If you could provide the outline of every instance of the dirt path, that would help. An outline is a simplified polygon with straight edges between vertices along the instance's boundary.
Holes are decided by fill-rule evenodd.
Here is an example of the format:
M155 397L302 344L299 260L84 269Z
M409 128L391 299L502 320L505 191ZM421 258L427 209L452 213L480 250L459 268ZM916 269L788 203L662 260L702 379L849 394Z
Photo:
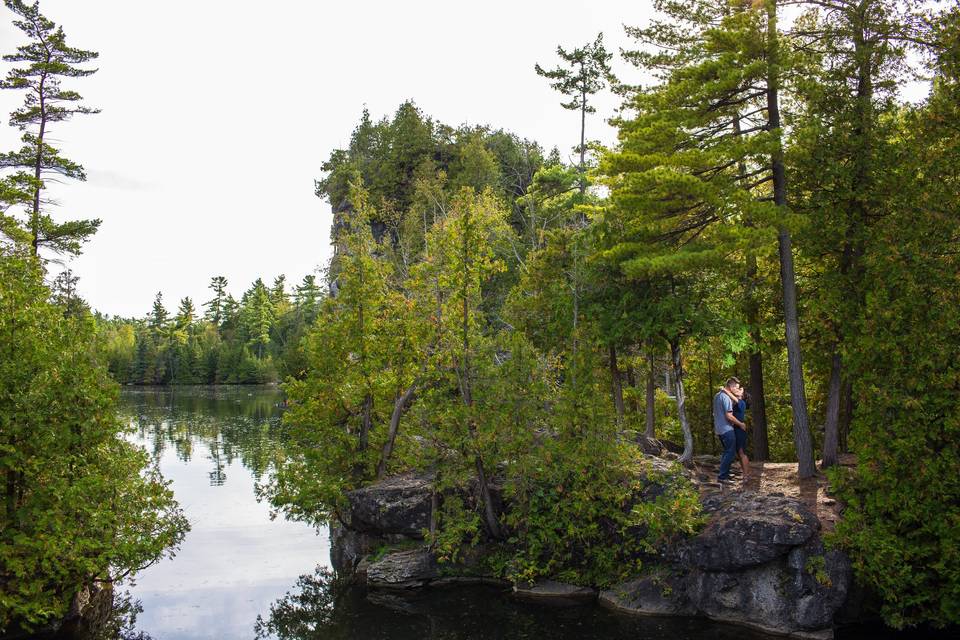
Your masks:
M742 482L741 476L737 475L733 484L722 487L716 480L719 463L719 459L714 456L698 456L695 460L693 472L703 495L720 492L747 491L798 498L806 504L820 520L824 531L831 531L839 518L840 506L837 500L827 495L828 483L826 476L820 473L813 477L801 481L797 475L797 463L750 462L752 476L748 482ZM857 463L854 455L845 453L841 458L841 465L852 468ZM739 463L735 462L733 466L734 473L740 473Z

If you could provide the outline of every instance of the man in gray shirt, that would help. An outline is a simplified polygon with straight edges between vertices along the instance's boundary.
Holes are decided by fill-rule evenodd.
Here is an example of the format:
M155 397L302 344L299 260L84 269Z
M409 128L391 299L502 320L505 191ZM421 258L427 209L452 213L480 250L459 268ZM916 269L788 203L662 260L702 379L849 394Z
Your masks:
M740 382L735 376L727 379L724 386L730 393L722 389L714 396L713 405L714 428L723 446L723 450L717 479L722 482L730 480L730 467L736 455L736 436L734 430L734 425L745 428L744 424L733 415L733 402L730 395L740 386Z

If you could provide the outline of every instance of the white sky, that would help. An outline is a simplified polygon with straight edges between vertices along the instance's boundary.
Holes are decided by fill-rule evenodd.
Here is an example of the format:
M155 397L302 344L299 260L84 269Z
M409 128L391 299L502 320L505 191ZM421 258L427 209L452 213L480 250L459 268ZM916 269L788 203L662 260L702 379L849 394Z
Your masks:
M101 229L71 266L80 278L80 293L96 309L110 314L141 316L148 312L155 293L162 290L168 310L189 294L198 306L209 297L207 287L211 275L225 275L237 297L257 276L269 281L283 272L293 284L328 261L330 206L313 195L313 181L331 150L345 145L365 103L375 118L392 113L403 100L412 98L425 113L448 124L491 124L568 153L578 136L578 116L561 108L557 96L533 70L534 62L553 67L555 45L579 46L603 31L610 51L627 44L621 25L642 23L650 11L650 0L488 0L484 2L421 1L191 0L41 0L41 12L64 27L69 45L100 51L97 74L70 84L103 113L58 125L52 133L68 157L85 165L89 181L56 187L57 219L100 217ZM604 122L618 101L609 94L588 126L588 137L610 143L614 133ZM10 22L13 14L0 7L0 52L10 53L23 39ZM3 117L22 103L22 93L1 91L0 107ZM18 148L19 131L0 125L0 150Z

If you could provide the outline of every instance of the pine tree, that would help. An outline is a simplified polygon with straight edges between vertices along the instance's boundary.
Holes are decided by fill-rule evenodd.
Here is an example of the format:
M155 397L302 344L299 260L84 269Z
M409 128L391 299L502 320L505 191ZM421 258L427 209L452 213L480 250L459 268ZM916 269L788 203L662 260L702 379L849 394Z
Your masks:
M690 30L662 22L633 33L660 46L655 53L636 53L632 59L662 75L657 85L640 93L627 105L637 111L637 117L620 119L622 150L610 156L605 169L621 205L639 212L649 227L646 232L660 247L659 266L676 270L721 269L736 252L744 256L749 285L745 311L757 343L757 305L752 293L756 280L756 257L774 237L778 246L796 451L801 478L815 473L801 355L792 244L792 217L788 209L780 107L780 81L789 64L782 46L775 0L744 6L713 5L693 0L657 5ZM750 370L762 378L758 349ZM766 448L765 430L759 430L758 451ZM641 209L648 203L654 208L645 214ZM650 203L651 192L661 198Z
M275 307L280 307L290 302L286 290L286 276L282 274L274 279L273 285L270 291L270 295L271 301Z
M839 463L838 453L854 415L854 382L843 362L851 356L849 345L857 339L867 292L863 266L873 229L884 213L887 194L896 189L889 181L901 179L888 169L896 157L898 112L902 109L896 98L909 64L908 44L926 55L934 47L925 22L912 14L913 7L890 0L840 0L816 5L799 20L800 45L808 58L798 95L798 106L802 107L793 136L791 159L797 178L796 209L810 220L802 247L820 282L811 306L823 325L821 350L829 354L829 378L824 431L823 467Z
M215 325L219 328L224 318L224 306L226 301L227 291L226 293L227 279L223 276L213 276L208 287L214 292L214 297L205 303L206 312L205 316L207 320Z
M294 295L294 302L297 307L304 311L307 315L314 316L316 311L317 306L322 297L323 293L316 280L316 276L312 274L307 274L296 288Z
M175 322L179 329L190 329L195 321L195 308L192 299L189 297L183 297L180 302Z
M163 305L162 296L162 292L158 292L155 297L151 312L149 315L148 322L149 326L156 331L162 330L166 326L169 316L169 315L166 309Z
M40 13L38 3L29 4L21 0L5 0L5 5L19 17L13 22L29 39L29 43L18 47L16 53L3 55L4 61L28 64L14 67L0 84L0 89L27 90L24 106L11 114L10 124L25 132L22 138L23 144L20 150L0 155L0 168L16 168L21 184L28 185L32 197L26 207L28 218L25 224L33 254L37 256L41 247L47 247L55 253L79 254L81 245L99 228L100 220L78 220L56 223L47 212L48 201L43 198L44 177L52 174L83 181L87 177L82 166L60 155L60 151L52 145L50 136L52 125L68 120L77 114L93 114L99 111L79 104L82 98L76 91L61 87L61 79L86 77L94 73L96 69L85 69L80 66L96 58L98 53L67 46L63 29Z
M580 112L581 119L580 134L580 144L576 149L579 154L578 170L580 175L579 188L581 194L585 193L587 187L586 166L586 115L597 111L589 100L612 81L612 72L609 65L612 55L607 52L603 44L603 35L601 32L594 41L568 52L561 46L557 46L557 54L565 63L551 70L546 70L536 63L535 68L537 74L551 81L551 87L570 99L560 105L565 109Z
M52 301L63 308L65 315L78 318L89 312L89 308L85 301L81 298L77 292L77 285L79 281L79 276L76 276L71 269L65 269L56 277L51 285Z
M259 277L244 295L240 312L242 320L242 324L247 336L247 344L255 348L258 359L264 359L265 351L270 345L270 332L275 320L275 313L269 290Z

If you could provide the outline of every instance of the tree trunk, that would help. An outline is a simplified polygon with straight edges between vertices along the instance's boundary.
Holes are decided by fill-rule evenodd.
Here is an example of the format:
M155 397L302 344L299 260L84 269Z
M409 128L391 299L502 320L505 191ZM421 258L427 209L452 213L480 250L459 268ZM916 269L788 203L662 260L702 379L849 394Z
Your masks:
M495 539L501 539L502 535L496 513L493 504L492 499L482 459L478 452L475 458L475 465L478 476L478 483L484 510L484 516L485 524L491 537Z
M372 413L373 397L369 392L364 399L361 412L361 425L358 444L358 451L362 452L366 450L368 445L369 434L372 424Z
M633 365L631 364L625 368L626 385L632 389L638 389L637 373ZM639 395L635 393L633 394L633 410L636 415L641 415L642 411Z
M46 75L44 72L39 85L39 106L41 117L37 140L37 150L35 159L34 176L37 183L34 188L31 222L32 240L31 245L32 255L37 258L40 244L39 233L39 223L41 186L40 182L42 173L44 136L47 117L45 108L46 102L45 81Z
M755 293L757 280L757 263L756 256L750 252L747 257L747 271L748 285L746 305L746 316L753 346L749 354L749 389L751 396L750 400L753 426L752 433L754 458L759 461L769 460L769 446L768 425L765 402L763 363L761 344L761 335L759 323L759 311Z
M785 329L793 420L793 431L798 467L798 474L801 479L813 476L816 472L804 384L797 307L796 281L793 258L791 233L782 223L778 231L778 245L784 309ZM786 207L786 177L780 128L781 124L779 109L779 41L776 0L767 0L769 57L768 65L767 107L769 128L777 137L776 145L771 157L774 197L774 203L784 211Z
M586 188L585 169L585 122L587 106L586 95L586 91L581 91L581 125L580 148L580 154L579 175L580 180L579 191L582 196L585 192Z
M764 378L762 352L758 349L749 354L749 364L750 374L749 389L751 396L751 409L753 420L752 436L753 440L753 457L759 461L769 460L769 433L765 404Z
M842 384L841 403L839 426L838 430L840 450L845 453L849 452L848 445L848 438L854 413L854 404L852 383L846 375Z
M404 410L412 401L415 396L415 384L411 384L397 399L392 414L387 437L381 452L381 457L378 465L377 476L379 480L385 477L387 463L392 453L399 427L399 424Z
M693 453L693 441L691 429L685 410L685 398L683 380L683 366L679 338L670 341L671 355L674 374L674 385L678 415L684 438L684 449L679 461L684 464L688 464L692 461Z
M645 434L647 438L655 439L655 358L651 352L648 356L648 373L646 383L646 429Z
M609 363L612 385L612 393L613 401L616 412L618 425L622 425L624 421L625 410L623 396L622 375L618 367L617 352L614 344L609 344Z
M842 359L839 351L835 351L832 357L825 422L825 433L823 451L822 467L826 468L839 464L838 451L838 434L840 409L842 389ZM839 349L839 345L834 348Z

